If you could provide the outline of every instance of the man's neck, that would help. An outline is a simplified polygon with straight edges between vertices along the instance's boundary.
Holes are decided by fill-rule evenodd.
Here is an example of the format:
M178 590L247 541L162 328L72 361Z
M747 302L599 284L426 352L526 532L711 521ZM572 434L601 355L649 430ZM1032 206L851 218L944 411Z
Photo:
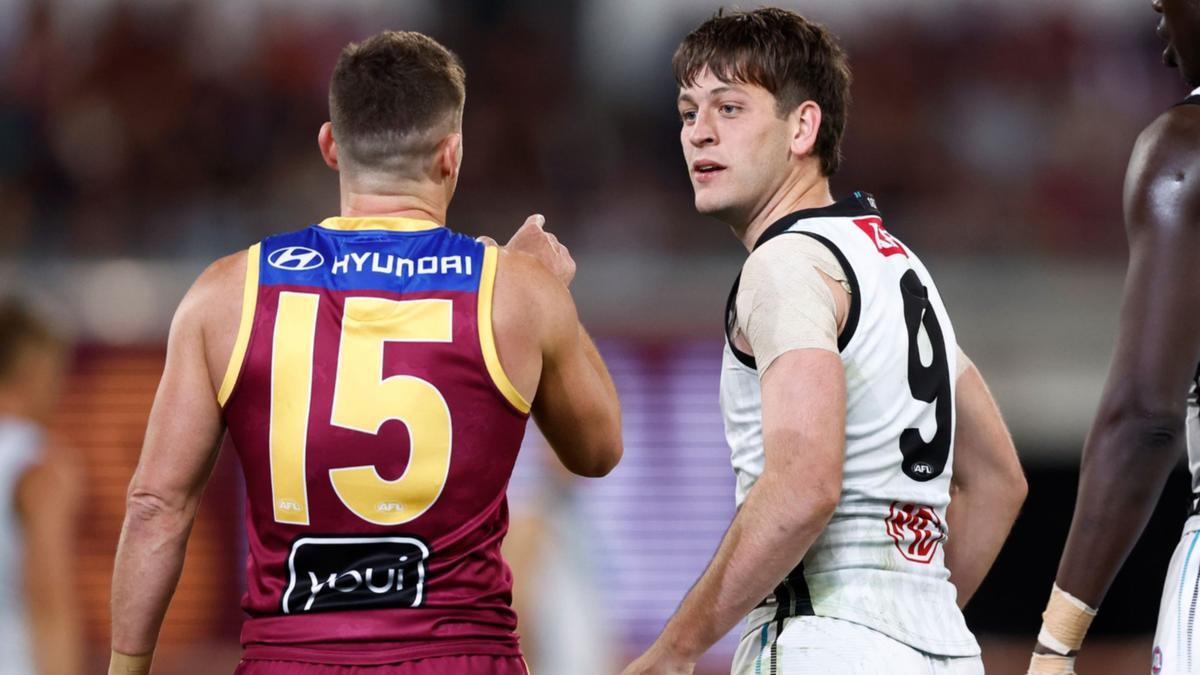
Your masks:
M748 251L752 251L755 245L765 231L770 225L786 215L800 210L825 207L834 203L830 190L828 178L818 173L816 176L801 176L787 184L772 197L750 220L744 228L733 227L733 231Z
M393 194L386 194L357 192L342 186L340 210L343 217L396 217L430 221L444 226L446 221L447 204L441 200L415 193L402 194L398 192Z

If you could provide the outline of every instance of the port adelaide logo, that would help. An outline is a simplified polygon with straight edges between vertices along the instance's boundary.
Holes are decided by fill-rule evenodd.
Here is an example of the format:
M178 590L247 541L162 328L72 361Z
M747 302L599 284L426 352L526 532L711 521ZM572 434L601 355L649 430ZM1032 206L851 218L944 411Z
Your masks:
M288 584L281 601L283 614L293 614L383 608L409 608L422 606L425 594L426 565L430 554L428 546L418 539L410 537L303 537L293 542L288 559Z
M272 252L268 257L268 263L275 268L288 271L301 271L313 269L321 266L324 261L323 255L319 252L310 248L299 246L289 246Z

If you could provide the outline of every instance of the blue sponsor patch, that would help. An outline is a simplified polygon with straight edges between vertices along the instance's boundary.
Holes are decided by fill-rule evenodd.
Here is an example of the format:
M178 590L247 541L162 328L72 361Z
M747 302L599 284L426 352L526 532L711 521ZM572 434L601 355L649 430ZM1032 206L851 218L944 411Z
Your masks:
M319 287L337 291L372 290L396 292L444 291L476 291L479 286L484 246L471 238L443 228L416 232L352 232L327 230L314 226L301 231L269 237L263 241L260 284Z

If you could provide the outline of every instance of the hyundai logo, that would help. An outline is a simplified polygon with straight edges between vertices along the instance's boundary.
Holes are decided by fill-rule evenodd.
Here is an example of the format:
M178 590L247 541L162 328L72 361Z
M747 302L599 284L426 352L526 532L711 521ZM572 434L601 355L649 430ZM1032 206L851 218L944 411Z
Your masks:
M276 250L269 255L267 263L276 268L289 271L299 271L313 269L321 266L324 261L322 254L315 250L306 247L292 246Z

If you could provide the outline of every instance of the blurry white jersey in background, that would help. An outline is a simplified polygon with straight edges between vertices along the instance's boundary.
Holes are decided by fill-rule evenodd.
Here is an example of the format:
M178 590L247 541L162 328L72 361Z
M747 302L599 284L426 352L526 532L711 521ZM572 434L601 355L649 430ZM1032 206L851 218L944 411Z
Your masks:
M0 586L0 675L29 675L35 672L28 623L23 566L23 539L16 501L18 483L26 471L41 459L43 437L39 428L30 422L0 416L0 579L5 580Z
M844 476L840 501L828 526L768 602L750 615L752 625L806 615L837 618L867 626L919 651L938 656L975 656L981 652L956 603L956 592L943 561L954 438L957 344L951 323L930 275L914 254L886 231L871 196L857 193L831 206L794 213L769 227L756 246L776 236L810 236L830 249L843 267L851 288L851 306L838 345L846 376L847 400ZM740 505L764 467L760 378L752 358L733 347L737 287L735 283L729 305L720 397Z

